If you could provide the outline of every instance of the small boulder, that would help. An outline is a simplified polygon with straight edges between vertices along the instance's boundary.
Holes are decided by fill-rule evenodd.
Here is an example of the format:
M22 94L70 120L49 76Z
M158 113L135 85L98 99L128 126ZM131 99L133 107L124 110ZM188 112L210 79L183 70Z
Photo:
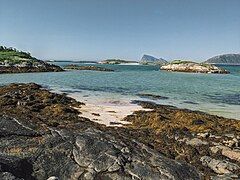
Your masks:
M187 145L195 146L208 145L208 142L207 141L203 141L203 140L196 138L194 138L186 142Z
M192 121L192 124L195 125L201 125L205 123L203 120L199 119L196 119Z

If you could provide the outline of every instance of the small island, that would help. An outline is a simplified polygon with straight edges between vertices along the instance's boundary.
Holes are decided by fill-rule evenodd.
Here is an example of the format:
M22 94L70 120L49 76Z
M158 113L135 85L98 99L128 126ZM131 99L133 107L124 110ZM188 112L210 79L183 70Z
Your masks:
M226 70L222 68L220 68L214 65L202 63L198 63L190 61L175 60L170 63L161 67L160 69L162 70L171 71L182 72L199 73L209 73L222 74L226 74L230 73Z
M135 63L139 63L136 61L123 60L119 59L106 59L108 60L103 60L98 63L101 64L126 64Z
M87 70L98 71L113 72L114 70L102 67L94 66L81 66L73 64L71 64L64 67L64 68L68 70Z
M20 73L39 72L58 72L63 71L63 69L57 65L49 64L41 60L36 59L36 58L31 56L31 54L26 52L20 51L10 47L11 48L3 47L5 46L0 46L0 74L7 73Z

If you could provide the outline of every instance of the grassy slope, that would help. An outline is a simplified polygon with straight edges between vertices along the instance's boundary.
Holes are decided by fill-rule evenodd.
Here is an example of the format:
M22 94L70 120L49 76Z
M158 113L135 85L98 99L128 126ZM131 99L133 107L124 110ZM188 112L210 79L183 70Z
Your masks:
M13 63L19 63L23 61L30 60L32 61L35 60L37 59L35 58L30 55L30 53L23 52L15 50L9 49L0 49L0 61L4 61L7 60Z

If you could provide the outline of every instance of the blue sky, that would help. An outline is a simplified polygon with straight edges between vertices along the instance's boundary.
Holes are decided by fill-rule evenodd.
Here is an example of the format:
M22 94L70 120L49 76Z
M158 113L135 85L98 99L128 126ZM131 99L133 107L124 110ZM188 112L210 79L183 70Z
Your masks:
M99 60L107 58L117 58L139 60L143 54L149 54L169 60L178 58L191 59L198 61L204 60L215 55L227 53L240 53L240 0L20 0L0 0L0 44L8 46L17 47L18 49L30 51L34 56L44 59L56 59L95 60Z

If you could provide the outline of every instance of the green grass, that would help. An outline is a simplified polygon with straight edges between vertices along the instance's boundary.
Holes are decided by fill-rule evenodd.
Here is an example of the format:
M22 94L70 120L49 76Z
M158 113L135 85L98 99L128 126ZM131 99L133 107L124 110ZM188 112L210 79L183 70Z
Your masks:
M25 59L30 60L36 60L36 58L32 57L30 54L30 53L19 51L15 49L3 47L4 46L0 46L0 61L4 61L6 60L11 62L15 64L20 63Z

